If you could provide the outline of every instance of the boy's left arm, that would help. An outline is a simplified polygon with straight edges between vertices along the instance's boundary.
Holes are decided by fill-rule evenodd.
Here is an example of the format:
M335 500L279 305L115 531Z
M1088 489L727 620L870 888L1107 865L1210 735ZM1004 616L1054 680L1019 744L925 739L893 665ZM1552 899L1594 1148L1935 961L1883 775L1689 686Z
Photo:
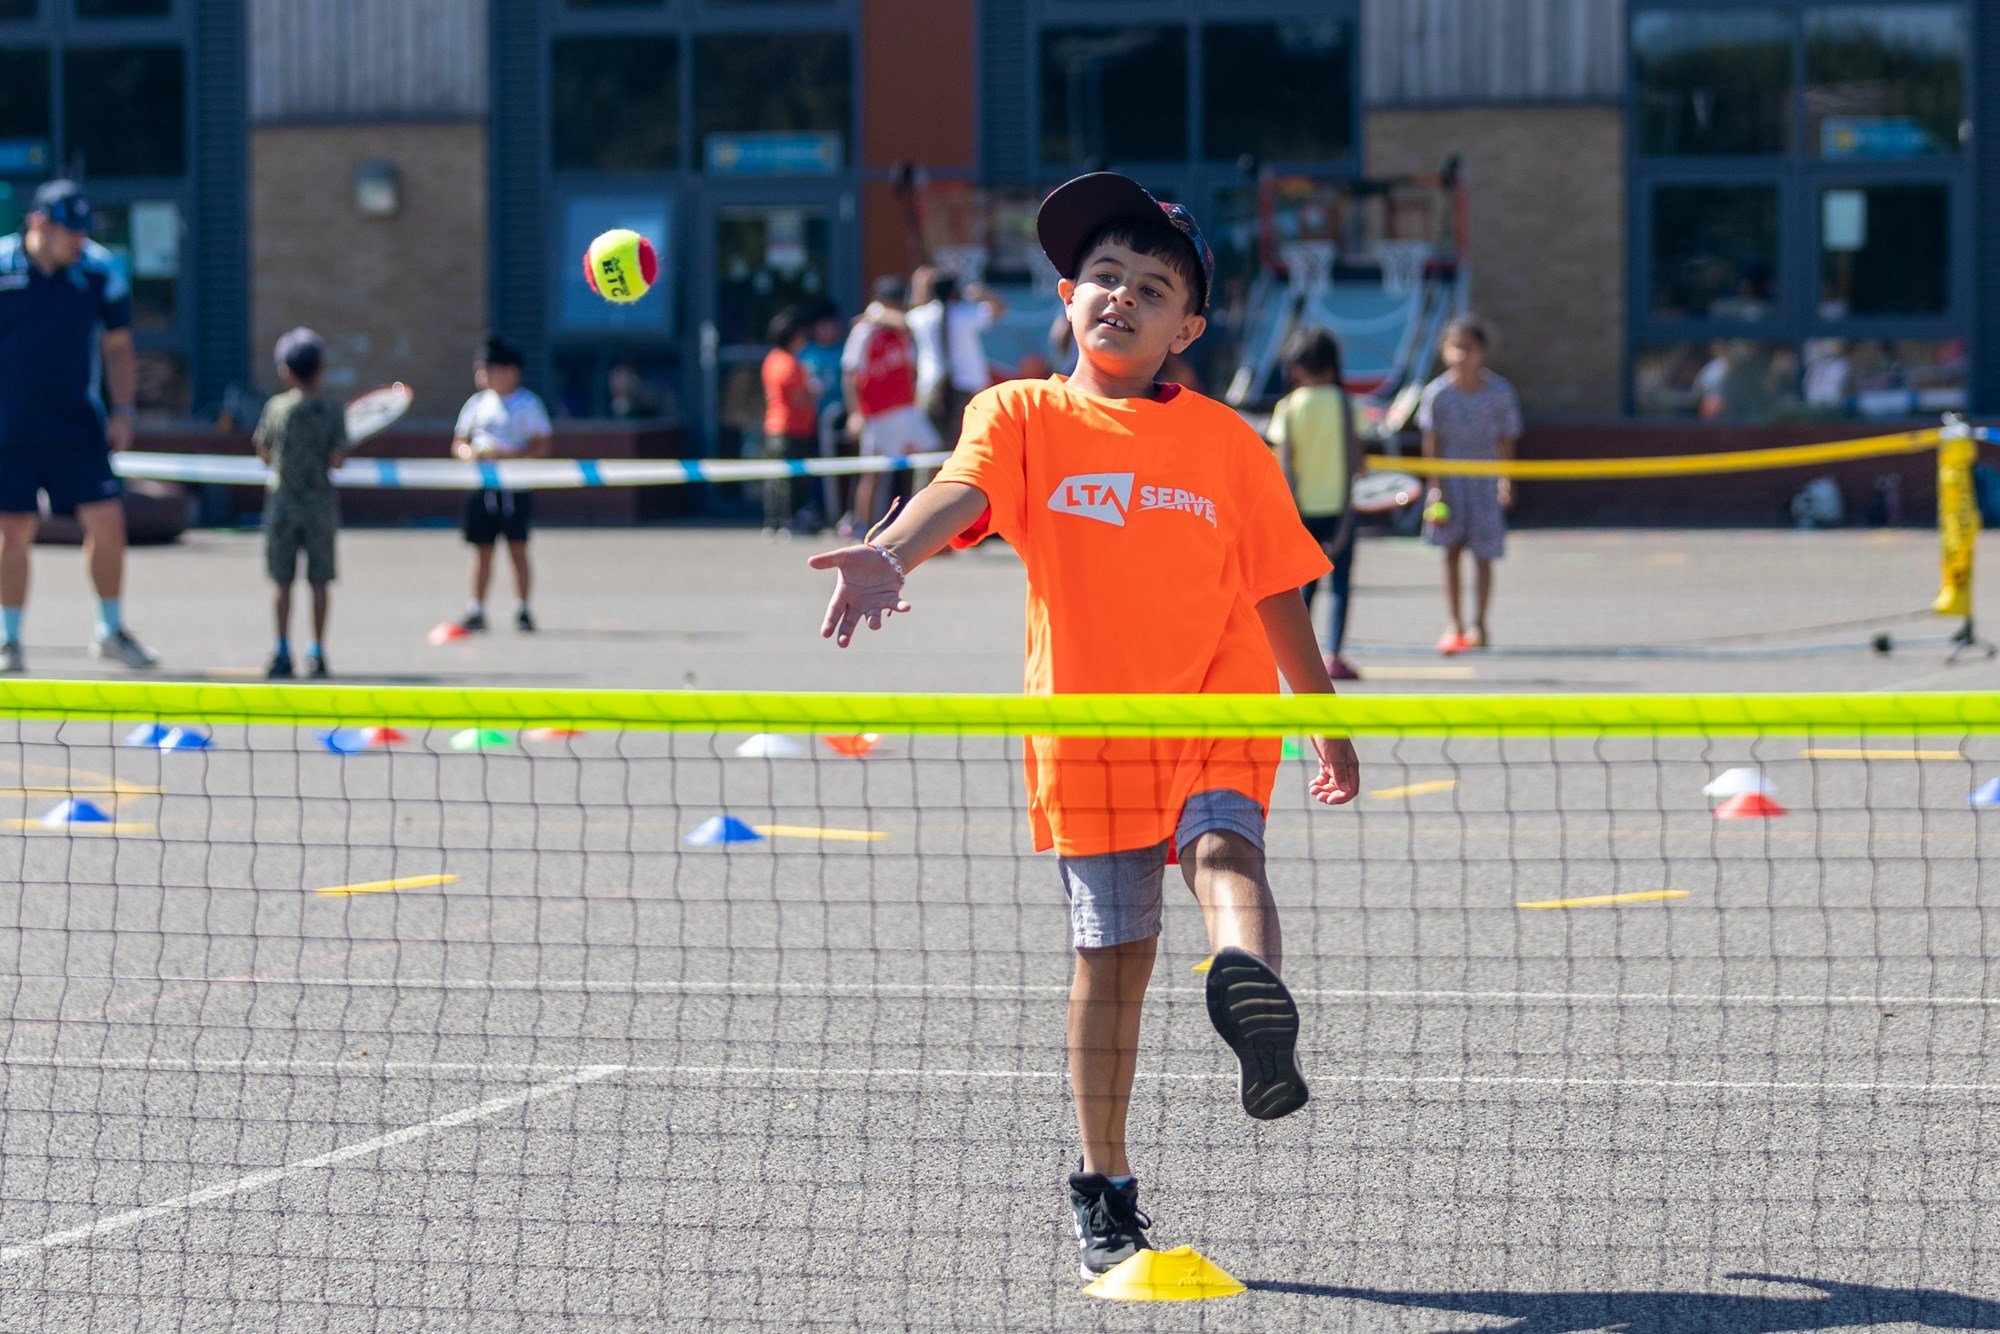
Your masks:
M1297 590L1287 589L1256 602L1256 608L1280 671L1295 695L1335 693L1313 632L1305 602ZM1310 739L1320 761L1320 771L1308 787L1312 796L1324 804L1337 805L1351 801L1358 793L1360 779L1358 758L1349 738L1315 735Z

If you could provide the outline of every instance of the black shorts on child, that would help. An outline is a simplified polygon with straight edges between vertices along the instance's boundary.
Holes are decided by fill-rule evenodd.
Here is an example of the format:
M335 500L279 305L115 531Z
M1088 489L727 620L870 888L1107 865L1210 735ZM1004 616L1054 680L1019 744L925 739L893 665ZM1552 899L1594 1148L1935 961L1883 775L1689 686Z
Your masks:
M511 543L525 543L529 536L532 518L532 492L497 490L482 490L469 494L465 512L463 530L465 542L481 546L490 545L503 536Z

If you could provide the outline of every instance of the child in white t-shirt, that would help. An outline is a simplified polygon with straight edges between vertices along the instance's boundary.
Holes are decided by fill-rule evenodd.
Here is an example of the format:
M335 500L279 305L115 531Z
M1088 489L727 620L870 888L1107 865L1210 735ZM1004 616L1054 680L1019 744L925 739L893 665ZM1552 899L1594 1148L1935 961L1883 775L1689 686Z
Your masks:
M485 340L474 368L478 390L461 409L454 432L453 455L461 460L485 462L505 458L544 458L551 450L552 426L545 406L538 396L522 386L522 354L510 340L495 335ZM468 631L486 631L485 600L491 582L495 543L501 536L507 540L517 596L516 628L523 633L536 629L530 606L532 573L527 545L532 521L532 492L486 489L469 494L463 529L465 539L474 549L470 602L459 627Z

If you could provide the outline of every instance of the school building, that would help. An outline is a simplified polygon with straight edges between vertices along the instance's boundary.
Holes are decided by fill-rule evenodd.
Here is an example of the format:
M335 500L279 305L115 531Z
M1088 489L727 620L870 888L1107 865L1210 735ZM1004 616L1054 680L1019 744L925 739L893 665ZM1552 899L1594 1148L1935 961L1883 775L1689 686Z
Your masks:
M910 166L931 186L1034 194L1091 165L1121 169L1196 209L1225 255L1254 206L1257 169L1335 182L1429 172L1456 153L1469 179L1472 303L1501 329L1499 357L1536 423L1897 419L1959 406L2000 412L2000 99L1983 74L2000 66L2000 5L1960 0L658 0L0 0L0 226L32 182L61 169L84 178L136 283L148 423L215 417L240 392L272 388L266 351L279 331L303 322L327 333L344 384L409 380L424 415L446 415L463 396L474 338L491 325L529 348L532 379L565 417L641 419L675 431L688 453L730 452L766 321L783 303L821 295L852 312L875 275L911 267ZM592 234L631 225L661 240L665 267L655 296L631 309L606 306L583 287L579 257Z

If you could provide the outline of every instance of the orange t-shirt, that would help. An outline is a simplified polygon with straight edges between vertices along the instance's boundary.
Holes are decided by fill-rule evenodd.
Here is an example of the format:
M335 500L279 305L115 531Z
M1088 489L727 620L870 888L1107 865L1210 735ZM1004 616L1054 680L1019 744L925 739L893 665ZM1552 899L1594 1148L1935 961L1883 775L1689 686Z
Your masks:
M1269 448L1232 409L1190 391L1173 388L1165 399L1102 399L1074 391L1058 375L1045 381L1012 381L979 393L967 406L963 435L937 480L972 485L986 496L990 510L959 545L997 534L1019 550L1027 569L1027 693L1275 693L1279 686L1276 664L1254 605L1268 596L1300 588L1329 571L1328 559L1301 522L1286 482ZM1279 738L1029 738L1026 764L1035 847L1077 856L1148 847L1170 837L1187 796L1199 791L1230 788L1267 807L1280 760Z
M785 349L772 348L761 365L761 377L766 399L765 431L768 436L817 437L816 396L800 358Z

